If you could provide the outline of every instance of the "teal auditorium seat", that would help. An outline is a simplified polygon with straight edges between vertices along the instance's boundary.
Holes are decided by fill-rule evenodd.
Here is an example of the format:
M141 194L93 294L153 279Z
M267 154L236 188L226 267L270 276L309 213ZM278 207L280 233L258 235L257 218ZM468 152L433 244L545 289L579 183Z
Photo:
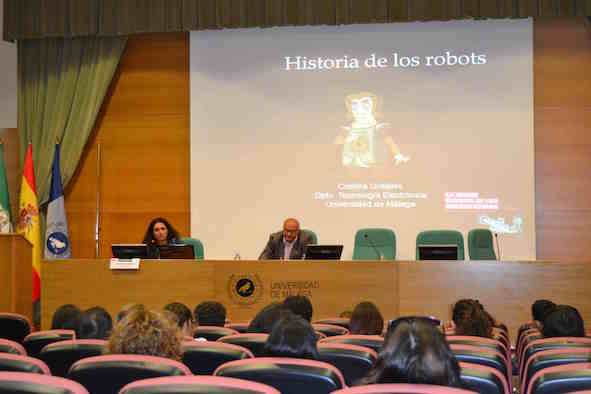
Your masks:
M468 246L469 256L471 260L496 260L497 258L494 250L493 241L493 236L490 230L486 229L474 229L468 232Z
M194 256L195 260L203 260L204 258L204 248L203 244L200 240L193 238L185 237L180 239L180 243L181 242L188 245L192 245L194 250Z
M306 229L302 229L301 232L302 233L301 235L302 239L304 235L308 235L312 238L313 242L313 244L318 244L318 241L316 233L314 231Z
M396 238L395 234L392 230L383 228L365 228L357 231L355 237L353 256L353 260L379 260L380 256L377 255L376 250L377 248L383 259L394 260L396 256Z
M430 230L421 232L417 235L416 242L416 260L419 260L419 245L452 245L454 244L458 246L458 260L464 260L465 256L464 251L464 242L462 233L455 230Z

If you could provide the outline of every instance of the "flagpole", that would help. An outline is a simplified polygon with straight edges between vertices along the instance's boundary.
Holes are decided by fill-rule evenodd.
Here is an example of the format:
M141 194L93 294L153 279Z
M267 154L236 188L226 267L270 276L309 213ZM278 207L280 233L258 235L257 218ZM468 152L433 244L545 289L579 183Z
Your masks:
M96 207L95 230L95 258L99 258L100 254L100 190L101 168L101 146L100 141L97 145L97 178L96 201Z

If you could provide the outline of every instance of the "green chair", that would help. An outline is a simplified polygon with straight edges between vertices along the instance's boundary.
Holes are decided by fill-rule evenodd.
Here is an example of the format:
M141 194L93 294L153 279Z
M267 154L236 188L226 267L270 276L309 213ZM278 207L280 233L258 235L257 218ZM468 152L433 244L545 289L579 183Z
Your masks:
M497 258L494 250L493 241L493 235L489 229L474 229L468 232L468 244L469 256L471 260L496 260Z
M311 237L313 241L313 244L318 244L318 241L316 233L314 231L305 229L302 229L301 232L301 237L304 237L302 236L307 235Z
M396 256L396 238L395 234L392 230L383 228L365 228L357 231L355 237L353 256L353 260L378 260L383 259L390 260L394 260Z
M194 252L194 256L195 260L203 260L204 258L204 247L202 242L195 238L185 237L180 239L180 242L184 244L191 245L193 246Z
M464 260L465 256L464 251L464 242L462 233L455 230L430 230L421 232L417 235L416 242L416 260L420 260L419 253L419 245L457 245L458 249L458 260Z

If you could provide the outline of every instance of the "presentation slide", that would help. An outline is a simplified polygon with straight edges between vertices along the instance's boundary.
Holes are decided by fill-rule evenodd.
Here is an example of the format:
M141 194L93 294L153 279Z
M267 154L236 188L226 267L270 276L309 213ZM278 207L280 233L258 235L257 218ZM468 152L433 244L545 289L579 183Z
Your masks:
M299 218L302 228L315 231L320 244L344 244L343 259L352 258L355 232L363 228L391 228L397 235L397 260L414 260L417 233L426 230L452 229L463 232L468 259L467 232L473 228L487 228L497 234L503 260L535 259L533 84L532 20L491 20L339 26L263 28L192 32L190 38L191 120L191 235L203 241L207 259L257 259L272 232L281 230L285 217Z

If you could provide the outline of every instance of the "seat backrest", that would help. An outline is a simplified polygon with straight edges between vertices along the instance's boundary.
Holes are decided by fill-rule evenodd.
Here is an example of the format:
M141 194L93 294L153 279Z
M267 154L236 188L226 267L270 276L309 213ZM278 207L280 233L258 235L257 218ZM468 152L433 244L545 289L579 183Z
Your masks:
M521 393L525 393L533 376L540 370L554 366L577 363L591 363L591 348L560 348L541 351L534 354L528 359L525 366L521 384Z
M348 318L344 318L336 317L334 318L328 318L317 320L312 323L317 324L324 324L335 325L340 326L344 328L349 329L350 319Z
M213 326L198 326L195 330L193 334L194 338L204 338L210 341L215 341L220 338L225 336L239 334L239 332L233 329L227 327Z
M45 362L50 368L52 375L56 376L65 377L73 364L79 360L90 357L106 354L108 342L104 340L66 340L50 344L44 347L39 354L39 358Z
M225 327L232 329L238 332L239 333L247 333L248 331L249 323L228 323L230 324L226 324Z
M479 346L484 348L488 348L496 350L502 354L507 359L509 359L508 354L508 350L505 346L505 344L497 339L473 336L454 335L446 336L446 341L450 344L459 344Z
M469 231L468 236L468 248L470 260L496 260L497 258L494 249L492 232L488 229L474 229Z
M314 231L307 229L302 229L300 230L301 234L300 238L308 237L312 239L312 244L318 244L318 239L317 235Z
M545 350L573 348L591 348L591 338L577 337L555 337L553 338L547 338L537 339L529 342L524 345L519 361L519 377L520 381L523 380L525 366L530 357L537 353Z
M320 332L326 336L327 337L335 336L340 335L345 335L349 334L349 330L343 327L329 324L323 324L313 323L312 326L314 330Z
M450 344L450 347L456 358L459 362L464 362L474 364L485 365L496 369L509 379L512 375L508 372L506 360L502 354L496 350L492 349L479 347L474 345L470 345Z
M373 350L378 353L384 342L384 338L376 335L340 335L326 338L319 341L318 344L331 343L337 343L355 345L360 346L367 347Z
M38 359L26 356L18 355L7 353L0 353L0 371L9 372L21 372L51 375L50 369L48 367L44 362Z
M326 344L318 344L319 360L330 364L337 368L343 375L346 385L351 386L365 376L373 367L377 359L377 353L373 350L369 348L353 345L324 343Z
M199 239L187 237L184 237L180 239L181 243L194 246L193 247L194 253L194 259L197 260L203 260L204 258L204 248L203 244Z
M231 378L214 376L188 376L184 377L170 377L147 379L131 383L125 386L120 392L120 394L208 394L214 393L217 394L281 394L276 389L270 386L259 383Z
M23 346L19 343L12 340L4 339L0 339L0 353L8 353L22 355L27 355L26 351Z
M190 370L183 364L179 362L161 357L151 356L129 355L104 355L102 356L91 357L80 360L73 364L68 373L67 378L75 381L81 384L91 393L117 394L120 389L127 384L138 380L157 377L191 375Z
M532 378L526 392L528 394L545 394L568 393L578 391L591 389L591 363L576 363L572 364L562 365L546 368L537 372Z
M12 313L0 313L0 338L11 340L16 342L21 343L26 336L30 334L31 330L31 325L29 320L26 316L18 314Z
M462 233L455 230L429 230L418 233L416 240L416 260L420 259L419 250L419 245L450 245L454 244L458 246L458 260L464 260L465 256L464 251L464 242Z
M283 394L320 394L329 393L345 387L344 379L340 371L330 364L318 361L290 358L271 358L264 357L230 362L221 366L214 372L215 376L238 378L270 385L278 390Z
M415 384L372 384L374 385L369 385L354 387L350 387L333 392L333 394L463 394L474 393L474 391L442 386Z
M382 260L380 259L393 260L396 258L396 237L393 230L384 228L365 228L357 231L355 237L353 256L353 260Z
M58 330L49 330L34 332L25 337L23 341L23 345L29 356L34 357L38 357L42 349L47 345L56 342L75 339L75 332L71 330L56 329Z
M460 378L462 383L465 388L482 394L511 394L511 390L506 378L497 370L488 366L483 365L460 362Z
M27 373L13 372L0 372L0 394L90 394L84 387L77 383L69 380L57 377Z
M244 334L239 334L227 336L223 337L217 340L220 342L241 346L248 349L252 352L255 357L260 357L265 355L264 347L268 337L268 334L260 333L248 333Z
M194 375L212 375L215 370L221 365L227 362L255 357L250 350L241 346L221 342L199 341L192 341L190 342L183 342L182 346L183 352L182 361L191 371Z

